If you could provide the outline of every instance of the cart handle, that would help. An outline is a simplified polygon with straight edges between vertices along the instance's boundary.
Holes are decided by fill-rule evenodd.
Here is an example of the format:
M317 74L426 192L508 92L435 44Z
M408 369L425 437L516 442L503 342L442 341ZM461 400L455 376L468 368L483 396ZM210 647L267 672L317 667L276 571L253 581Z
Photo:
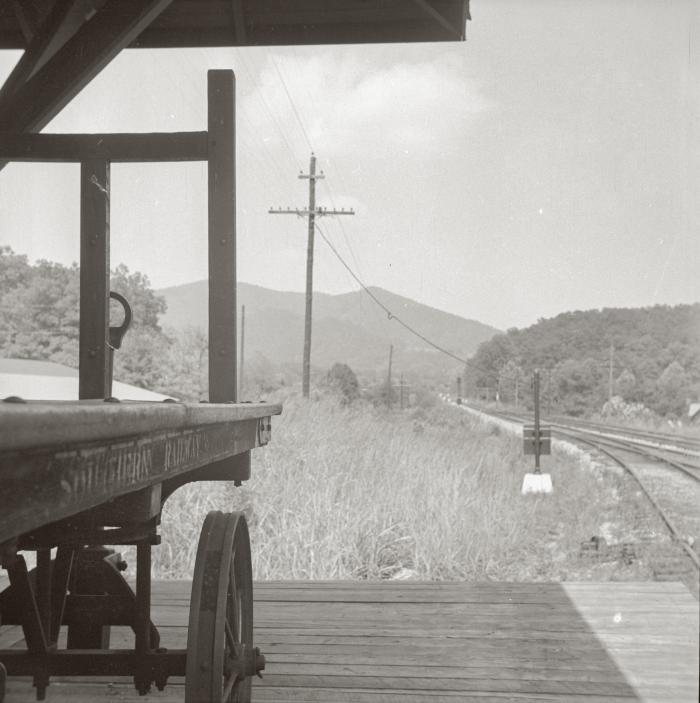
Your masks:
M117 292L110 291L109 297L117 301L122 305L124 312L124 320L120 326L109 326L109 345L114 349L119 349L121 345L123 338L127 331L131 323L132 317L132 310L126 298Z

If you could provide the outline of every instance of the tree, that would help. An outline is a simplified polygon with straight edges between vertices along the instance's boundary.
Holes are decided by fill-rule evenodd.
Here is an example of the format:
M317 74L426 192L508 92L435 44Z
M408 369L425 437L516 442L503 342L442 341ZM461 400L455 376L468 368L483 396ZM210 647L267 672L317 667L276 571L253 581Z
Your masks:
M526 377L521 366L511 359L502 367L499 373L500 400L504 402L521 403L524 395L523 391L525 385Z
M632 400L636 385L636 378L632 372L625 368L616 380L614 384L615 394L621 397L625 400Z
M183 330L174 332L170 337L170 343L167 355L167 362L164 369L163 392L182 400L197 401L208 398L208 342L207 337L200 327L188 327Z
M359 397L359 384L356 375L349 366L343 363L335 363L328 372L327 377L327 384L330 390L340 396L343 402L347 404L351 402Z
M600 406L603 399L601 390L603 377L599 363L593 359L587 359L583 361L568 359L556 366L553 372L553 380L558 399L565 412L578 416L583 414L588 408Z
M670 414L679 415L684 412L686 404L686 395L688 384L688 378L686 372L679 362L673 360L664 370L657 382L657 399L654 409L663 414Z
M111 272L110 285L111 290L119 293L125 297L129 303L132 310L134 325L140 327L149 327L156 331L160 331L159 317L166 312L167 305L164 297L158 295L151 289L150 282L147 276L139 272L130 273L128 268L124 264L120 264ZM112 312L121 307L113 300L111 304Z
M0 351L4 356L52 361L74 367L78 367L80 271L77 265L66 266L53 262L41 260L32 265L28 263L26 256L15 255L9 247L0 247ZM159 325L159 316L166 310L165 300L153 291L146 276L138 272L130 273L126 266L120 264L112 273L110 287L125 296L132 309L133 315L132 325L124 338L122 346L114 355L114 378L156 390L162 386L170 341L162 332ZM120 305L112 300L110 307L112 324L119 324L122 319Z

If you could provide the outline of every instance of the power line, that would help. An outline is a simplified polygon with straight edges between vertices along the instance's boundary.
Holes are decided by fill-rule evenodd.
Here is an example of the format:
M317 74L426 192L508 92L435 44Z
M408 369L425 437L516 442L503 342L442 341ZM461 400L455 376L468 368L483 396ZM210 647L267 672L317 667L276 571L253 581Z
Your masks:
M464 359L459 357L435 343L413 328L398 317L384 304L379 300L354 272L341 256L334 246L326 236L317 223L314 225L323 239L341 263L355 280L377 305L383 309L387 314L389 319L393 319L414 335L432 347L455 360L463 364L468 362Z
M281 70L275 60L274 56L270 54L269 58L276 72L305 139L310 151L313 152L314 150L303 120L294 100L289 90ZM348 249L357 269L360 269L359 263L352 248L345 227L340 219L339 224ZM333 209L337 209L330 184L326 181L324 181L328 191ZM310 95L307 90L307 97L311 100Z
M270 59L282 84L293 111L301 128L303 134L310 151L314 151L310 140L295 104L291 96L281 72L272 54L270 54Z

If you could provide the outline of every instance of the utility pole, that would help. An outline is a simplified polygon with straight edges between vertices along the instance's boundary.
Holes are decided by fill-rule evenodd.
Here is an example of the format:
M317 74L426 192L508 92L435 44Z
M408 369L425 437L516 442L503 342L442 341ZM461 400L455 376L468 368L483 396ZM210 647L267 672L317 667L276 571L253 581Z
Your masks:
M400 409L403 410L404 408L404 382L403 375L401 372L400 377Z
M392 384L392 365L393 349L393 345L390 345L389 360L388 368L387 387L387 406L391 408Z
M534 433L536 446L535 451L535 473L540 474L540 448L539 444L540 438L540 374L539 370L535 370L533 379L534 385Z
M313 151L310 158L309 174L300 173L298 179L309 179L309 202L308 209L300 208L269 208L269 214L294 214L300 217L308 217L308 241L307 245L305 329L303 359L302 394L307 399L309 395L312 310L313 260L315 225L315 217L327 215L355 215L352 209L331 210L316 207L315 192L316 180L326 178L322 171L316 175L316 158Z
M614 356L614 345L611 339L610 345L609 368L609 401L612 401L613 393L613 385L614 387L613 378Z
M244 361L245 339L245 305L241 305L241 324L240 347L239 385L238 396L239 400L243 400L244 386Z
M461 376L457 376L457 404L459 405L461 404L462 392L462 385L461 380L462 382Z

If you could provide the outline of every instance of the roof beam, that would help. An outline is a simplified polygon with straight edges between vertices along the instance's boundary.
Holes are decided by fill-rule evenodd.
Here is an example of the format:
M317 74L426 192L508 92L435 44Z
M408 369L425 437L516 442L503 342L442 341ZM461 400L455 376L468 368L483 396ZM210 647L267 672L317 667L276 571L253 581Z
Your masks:
M16 17L21 31L27 45L30 43L35 33L40 22L38 11L32 0L25 0L23 3L18 0L13 0L13 5Z
M242 0L232 0L232 4L235 36L237 45L244 46L247 44L247 35L245 23L245 18L242 6Z
M88 21L50 58L40 70L0 102L0 130L15 132L38 132L109 63L124 48L128 45L170 4L171 0L119 0L119 2L109 2Z
M144 133L116 134L7 134L0 132L0 160L28 162L80 162L88 160L104 160L112 162L139 162L206 161L208 156L207 132Z
M27 48L0 90L0 105L7 95L14 93L24 83L72 36L83 21L82 17L76 17L73 11L80 0L56 0L45 20L39 26L35 25ZM69 19L73 20L70 24Z
M427 0L413 0L416 4L440 24L444 28L459 38L462 38L461 34L457 32L452 24L445 19L445 17L434 9Z

